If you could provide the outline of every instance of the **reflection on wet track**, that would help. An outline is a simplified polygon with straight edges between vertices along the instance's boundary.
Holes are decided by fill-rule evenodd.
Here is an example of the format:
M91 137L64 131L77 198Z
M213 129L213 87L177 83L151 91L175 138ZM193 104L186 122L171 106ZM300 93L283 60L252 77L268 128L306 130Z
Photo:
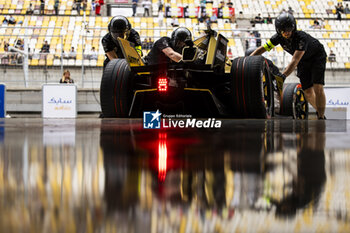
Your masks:
M0 232L185 232L350 232L350 121L296 121L288 119L274 120L223 120L221 129L182 129L150 130L142 129L142 120L100 119L49 120L37 119L0 119Z

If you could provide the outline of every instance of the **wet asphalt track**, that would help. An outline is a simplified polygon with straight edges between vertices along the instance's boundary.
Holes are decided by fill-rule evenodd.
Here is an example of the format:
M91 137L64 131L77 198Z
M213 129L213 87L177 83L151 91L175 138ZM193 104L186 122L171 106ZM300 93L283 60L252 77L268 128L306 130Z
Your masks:
M222 126L218 129L165 129L155 130L143 129L142 119L107 119L89 118L67 119L14 118L0 120L0 232L350 232L350 121L342 120L319 121L315 120L302 121L287 119L259 120L222 120Z

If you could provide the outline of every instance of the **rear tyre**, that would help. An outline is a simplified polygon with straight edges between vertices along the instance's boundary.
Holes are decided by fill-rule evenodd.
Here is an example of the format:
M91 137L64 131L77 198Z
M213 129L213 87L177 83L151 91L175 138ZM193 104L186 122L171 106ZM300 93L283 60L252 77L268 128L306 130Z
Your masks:
M232 76L231 83L231 90L230 97L234 116L252 118L262 118L264 119L273 117L274 111L274 103L272 83L266 60L261 56L250 56L248 57L241 57L237 58L232 61L231 76Z
M295 119L308 119L308 103L306 100L305 95L301 87L301 84L297 83L286 83L288 84L284 84L282 95L281 105L281 109L280 111L281 115L290 116L292 116L294 120Z
M107 65L104 70L101 82L100 91L101 110L104 117L128 117L131 104L133 96L133 80L134 76L130 69L129 65L125 59L112 59Z

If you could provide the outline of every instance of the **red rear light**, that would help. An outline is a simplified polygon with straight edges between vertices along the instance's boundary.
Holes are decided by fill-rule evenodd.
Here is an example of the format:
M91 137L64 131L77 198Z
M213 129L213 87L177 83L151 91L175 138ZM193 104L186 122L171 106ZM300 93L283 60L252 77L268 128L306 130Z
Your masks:
M166 92L168 88L168 83L167 78L159 78L158 81L158 91L162 92Z

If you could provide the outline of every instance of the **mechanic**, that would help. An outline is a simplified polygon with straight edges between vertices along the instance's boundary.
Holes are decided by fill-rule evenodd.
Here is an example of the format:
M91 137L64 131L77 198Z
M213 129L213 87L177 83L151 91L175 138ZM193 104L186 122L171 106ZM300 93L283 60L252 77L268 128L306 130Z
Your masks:
M136 30L132 29L129 21L126 17L122 16L116 16L111 19L108 25L108 32L102 39L102 43L104 50L106 54L106 58L104 62L104 68L110 60L118 58L123 58L123 54L121 49L117 40L118 37L127 40L132 43L138 53L142 56L141 42L139 34Z
M276 34L271 37L264 45L257 48L250 56L259 55L263 54L265 51L269 51L280 43L282 48L293 56L291 61L283 72L283 77L284 79L291 74L297 66L297 75L299 78L307 100L316 110L318 119L325 119L324 115L326 102L325 94L323 89L327 56L327 55L323 46L319 41L311 36L307 33L302 31L297 31L296 19L291 14L284 12L277 17L275 21Z
M151 50L148 54L144 59L145 63L148 65L167 63L174 62L180 62L182 59L182 50L186 43L184 42L192 41L192 37L191 33L186 27L180 27L172 32L171 38L167 37L163 37L156 41L153 46Z

